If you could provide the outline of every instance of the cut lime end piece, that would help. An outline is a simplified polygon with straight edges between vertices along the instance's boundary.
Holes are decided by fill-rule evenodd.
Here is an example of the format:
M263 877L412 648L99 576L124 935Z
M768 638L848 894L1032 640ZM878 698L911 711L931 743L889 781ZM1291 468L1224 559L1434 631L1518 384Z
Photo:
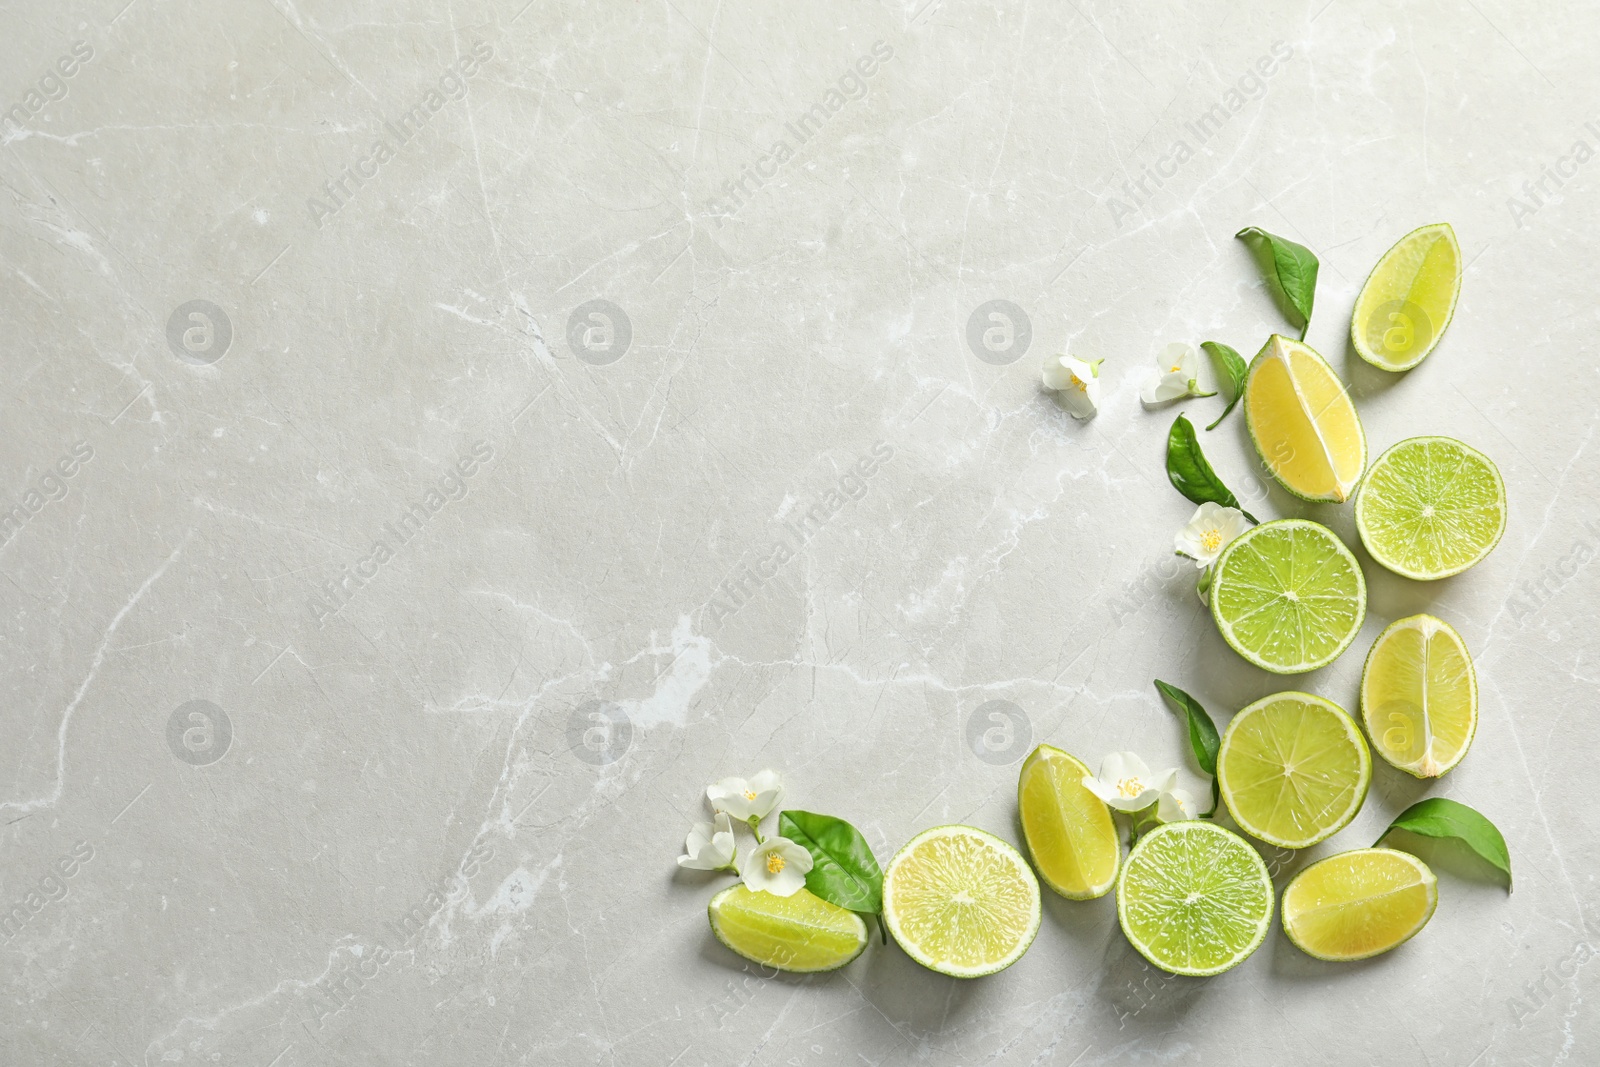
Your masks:
M1264 465L1287 491L1306 500L1343 502L1349 498L1361 478L1368 454L1363 426L1345 387L1326 361L1307 344L1274 334L1251 362L1244 392L1244 404L1248 433Z
M1118 920L1128 941L1155 966L1177 975L1206 976L1224 972L1246 959L1263 942L1271 922L1275 894L1266 866L1255 849L1239 836L1213 823L1190 820L1162 825L1139 840L1124 863L1117 894Z
M1383 453L1371 468L1356 499L1355 516L1360 538L1374 560L1393 572L1419 580L1434 580L1460 573L1482 560L1499 542L1507 522L1507 501L1503 482L1496 465L1483 454L1457 440L1446 437L1420 437L1403 440Z
M804 888L787 897L750 889L742 884L722 890L713 897L708 908L711 929L719 941L735 953L758 964L796 973L828 971L843 967L862 953L869 939L866 923L859 915L816 897Z
M1365 361L1384 370L1401 372L1417 365L1434 349L1453 316L1459 295L1463 270L1461 251L1452 227L1447 222L1418 228L1400 239L1379 261L1364 284L1352 313L1351 338L1357 354Z
M968 825L934 827L917 835L897 853L883 873L883 918L891 935L914 961L936 972L959 978L979 977L1000 971L1024 955L1037 933L1042 914L1039 884L1027 862L1015 848L993 835Z
M1240 655L1262 669L1282 674L1307 672L1329 664L1349 646L1365 619L1366 583L1356 559L1332 530L1309 520L1287 519L1260 524L1231 542L1215 562L1209 595L1212 615L1223 637Z
M1459 633L1435 616L1420 614L1393 622L1375 641L1363 669L1360 697L1363 719L1376 752L1392 766L1422 779L1441 776L1462 761L1473 739L1477 723L1477 684L1471 656Z
M1087 766L1067 752L1049 745L1039 745L1026 759L1019 774L1018 805L1026 845L1041 878L1057 894L1079 900L1102 897L1115 885L1120 861L1120 843L1108 806L1083 785L1084 777L1092 774Z
M1372 760L1359 728L1341 708L1322 697L1292 691L1270 695L1244 708L1233 717L1221 740L1217 759L1218 781L1223 799L1238 826L1256 838L1283 848L1299 849L1320 842L1348 824L1361 808L1370 785Z
M1333 961L1360 960L1386 952L1407 941L1427 924L1437 905L1437 886L1435 874L1417 857L1394 849L1372 848L1341 853L1312 864L1295 877L1285 889L1282 901L1283 930L1297 947L1316 958Z

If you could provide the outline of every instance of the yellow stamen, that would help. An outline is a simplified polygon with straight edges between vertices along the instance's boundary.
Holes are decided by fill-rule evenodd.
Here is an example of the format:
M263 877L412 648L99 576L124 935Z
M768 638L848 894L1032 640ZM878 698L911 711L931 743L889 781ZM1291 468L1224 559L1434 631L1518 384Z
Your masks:
M747 789L743 794L745 799L752 802L757 799L757 794L752 790Z
M1201 539L1202 544L1206 551L1211 552L1217 551L1221 544L1221 535L1219 530L1213 528L1206 531Z
M1071 385L1080 392L1087 393L1087 384L1075 374L1071 376Z
M1144 789L1142 782L1137 776L1120 780L1117 785L1120 796L1132 798L1136 797L1142 793Z
M766 863L768 873L774 875L782 871L785 867L786 863L782 856L776 853L772 853L768 855Z

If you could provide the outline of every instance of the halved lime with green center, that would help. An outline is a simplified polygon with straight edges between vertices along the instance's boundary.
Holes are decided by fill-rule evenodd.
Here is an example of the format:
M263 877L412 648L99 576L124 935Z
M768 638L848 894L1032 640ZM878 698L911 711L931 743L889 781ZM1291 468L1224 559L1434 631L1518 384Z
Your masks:
M1365 615L1366 589L1363 575L1353 555L1330 529L1312 521L1291 519L1269 522L1255 527L1231 542L1215 562L1209 597L1214 620L1226 642L1251 663L1274 673L1300 673L1323 667L1338 657L1358 633Z
M1088 767L1067 752L1048 745L1039 745L1026 759L1019 774L1018 807L1026 844L1041 877L1054 892L1071 899L1090 899L1105 895L1115 883L1120 860L1121 845L1108 806L1082 784L1091 773Z
M1483 559L1498 543L1506 525L1507 503L1504 485L1496 465L1485 456L1457 440L1446 437L1416 437L1396 443L1372 465L1356 499L1355 511L1358 534L1373 559L1393 572L1418 580L1433 580L1460 573Z
M917 835L897 853L883 873L883 918L891 935L913 960L939 973L961 978L979 977L1004 969L1025 953L1038 931L1042 916L1039 882L1017 849L989 833L970 826L954 825L934 828Z
M1145 958L1161 969L1177 975L1206 976L1221 973L1243 961L1262 943L1270 926L1274 901L1273 887L1266 866L1257 851L1241 837L1213 823L1193 820L1164 824L1140 838L1125 862L1117 890L1118 918L1126 937Z
M1477 688L1473 662L1463 639L1450 625L1430 615L1420 614L1393 622L1376 640L1364 666L1361 684L1361 708L1367 730L1379 755L1396 768L1420 778L1439 777L1461 761L1472 741L1477 723Z
M1402 371L1418 365L1433 349L1452 318L1459 294L1463 269L1461 252L1452 228L1446 223L1425 226L1410 232L1385 253L1366 280L1353 310L1350 337L1357 352L1366 362L1386 370Z
M1437 903L1436 877L1423 861L1405 852L1383 848L1369 848L1337 854L1307 867L1290 882L1283 894L1282 917L1285 933L1295 945L1316 958L1337 961L1361 960L1391 950L1421 931L1433 914Z
M1251 835L1278 847L1299 849L1322 841L1349 823L1362 806L1371 781L1371 759L1360 729L1342 709L1324 698L1299 692L1282 692L1258 700L1235 715L1222 737L1217 758L1217 777L1223 799L1237 824Z
M817 897L803 888L788 897L751 889L741 884L721 891L712 898L708 909L711 928L718 940L738 955L764 966L797 973L828 971L843 967L862 953L869 939L866 923L859 915Z

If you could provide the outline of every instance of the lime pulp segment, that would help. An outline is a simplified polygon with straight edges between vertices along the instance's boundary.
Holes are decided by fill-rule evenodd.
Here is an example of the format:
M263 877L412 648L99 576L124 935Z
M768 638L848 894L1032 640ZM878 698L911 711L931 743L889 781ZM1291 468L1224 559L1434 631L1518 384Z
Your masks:
M1379 755L1396 768L1421 778L1438 777L1455 766L1467 753L1477 726L1477 690L1474 666L1463 639L1451 626L1431 615L1420 614L1393 622L1376 640L1368 656L1361 682L1361 709L1367 730Z
M1082 784L1090 769L1070 754L1050 745L1040 745L1028 756L1019 775L1018 796L1019 815L1027 848L1043 881L1055 892L1071 899L1090 899L1105 895L1114 885L1120 861L1120 843L1108 806Z
M1325 839L1352 821L1367 796L1371 773L1370 754L1358 728L1342 708L1323 698L1299 692L1283 692L1258 700L1235 715L1223 736L1218 753L1218 782L1229 811L1242 829L1265 842L1285 848L1303 848Z
M1173 974L1200 976L1217 974L1239 964L1261 944L1270 925L1274 900L1273 885L1258 852L1239 836L1212 823L1190 820L1163 825L1145 835L1129 854L1118 882L1118 919L1125 934L1137 950L1154 965Z
M1365 616L1366 586L1358 563L1339 538L1325 526L1305 520L1279 520L1259 525L1233 541L1218 558L1209 595L1214 620L1226 642L1251 663L1275 673L1298 673L1318 669L1337 659L1358 632Z
M1366 439L1360 418L1345 386L1325 360L1307 344L1274 334L1251 362L1245 387L1244 404L1248 433L1264 465L1288 492L1307 500L1343 502L1349 498L1361 476L1367 457Z
M1004 969L1023 955L1031 944L1042 920L1039 884L1020 852L993 835L970 826L935 827L916 836L897 853L885 870L883 891L884 919L890 933L913 960L939 973L962 978L978 977Z
M785 971L806 973L838 969L855 959L864 950L868 939L867 925L859 915L816 897L804 888L787 897L750 889L741 884L721 891L712 898L708 910L711 928L720 942L739 955L754 962Z
M1419 932L1433 915L1437 902L1437 878L1422 860L1407 853L1385 848L1370 848L1333 855L1306 868L1287 885L1282 898L1282 918L1285 932L1293 944L1316 958L1338 961L1365 959L1393 949Z
M1360 358L1384 370L1402 371L1418 365L1434 348L1453 317L1462 278L1462 255L1452 227L1443 223L1421 227L1404 236L1384 254L1365 282L1352 312L1351 340Z
M1483 559L1499 541L1507 520L1506 492L1497 467L1487 457L1459 441L1444 437L1419 437L1401 441L1379 457L1370 470L1356 499L1356 521L1361 540L1375 560L1393 572L1416 579L1432 580L1460 573Z

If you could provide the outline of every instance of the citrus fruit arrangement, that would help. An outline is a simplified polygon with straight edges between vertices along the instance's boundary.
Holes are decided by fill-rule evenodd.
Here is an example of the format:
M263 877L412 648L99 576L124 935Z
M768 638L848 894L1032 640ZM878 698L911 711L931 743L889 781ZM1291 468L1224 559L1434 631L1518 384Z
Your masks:
M1329 854L1302 868L1279 893L1254 841L1286 850L1312 849L1354 821L1372 785L1374 751L1388 767L1423 780L1439 778L1465 758L1478 726L1478 684L1470 651L1457 629L1428 613L1390 621L1367 652L1359 686L1359 720L1329 697L1291 689L1272 693L1237 711L1220 732L1198 699L1158 679L1158 693L1182 716L1197 767L1211 779L1211 808L1178 783L1178 770L1153 771L1132 752L1108 753L1096 774L1073 753L1042 743L1021 763L1016 807L1026 853L974 825L939 825L914 835L881 870L861 831L836 817L785 810L772 837L760 830L784 791L774 772L716 782L706 790L715 818L689 832L681 867L737 874L742 882L715 894L708 905L712 935L736 954L765 967L807 974L844 967L868 949L873 924L919 965L963 980L1001 972L1026 954L1042 923L1041 884L1065 899L1088 902L1114 893L1118 924L1131 946L1154 966L1177 976L1212 977L1239 965L1266 941L1276 911L1288 941L1312 958L1333 962L1367 959L1400 946L1425 928L1438 906L1438 879L1421 857L1384 844L1392 832L1456 840L1510 880L1510 857L1499 831L1480 812L1446 797L1426 797L1397 816L1373 846ZM1242 403L1247 434L1265 470L1292 496L1314 504L1352 504L1359 541L1372 561L1401 577L1426 582L1458 575L1483 560L1501 539L1507 520L1506 489L1492 460L1460 441L1433 435L1399 441L1370 462L1366 434L1350 392L1327 361L1303 340L1314 308L1317 259L1306 247L1250 227L1239 233L1263 267L1268 288L1302 338L1272 335L1250 363L1220 341L1203 343L1232 394L1212 430ZM1261 522L1243 509L1206 460L1193 426L1180 413L1168 435L1168 480L1200 508L1174 541L1200 572L1196 588L1226 646L1269 675L1304 674L1333 664L1355 641L1367 617L1367 580L1357 556L1327 524L1293 517ZM1409 372L1436 350L1458 304L1463 260L1452 228L1440 223L1413 230L1382 256L1356 300L1349 334L1357 356L1385 372ZM1197 356L1181 343L1162 350L1159 377L1140 393L1146 405L1218 394L1199 391ZM1061 356L1043 372L1047 388L1062 389L1060 367L1082 365L1097 383L1099 364ZM1068 413L1092 417L1097 390L1081 389ZM741 856L734 827L748 830L756 842Z

